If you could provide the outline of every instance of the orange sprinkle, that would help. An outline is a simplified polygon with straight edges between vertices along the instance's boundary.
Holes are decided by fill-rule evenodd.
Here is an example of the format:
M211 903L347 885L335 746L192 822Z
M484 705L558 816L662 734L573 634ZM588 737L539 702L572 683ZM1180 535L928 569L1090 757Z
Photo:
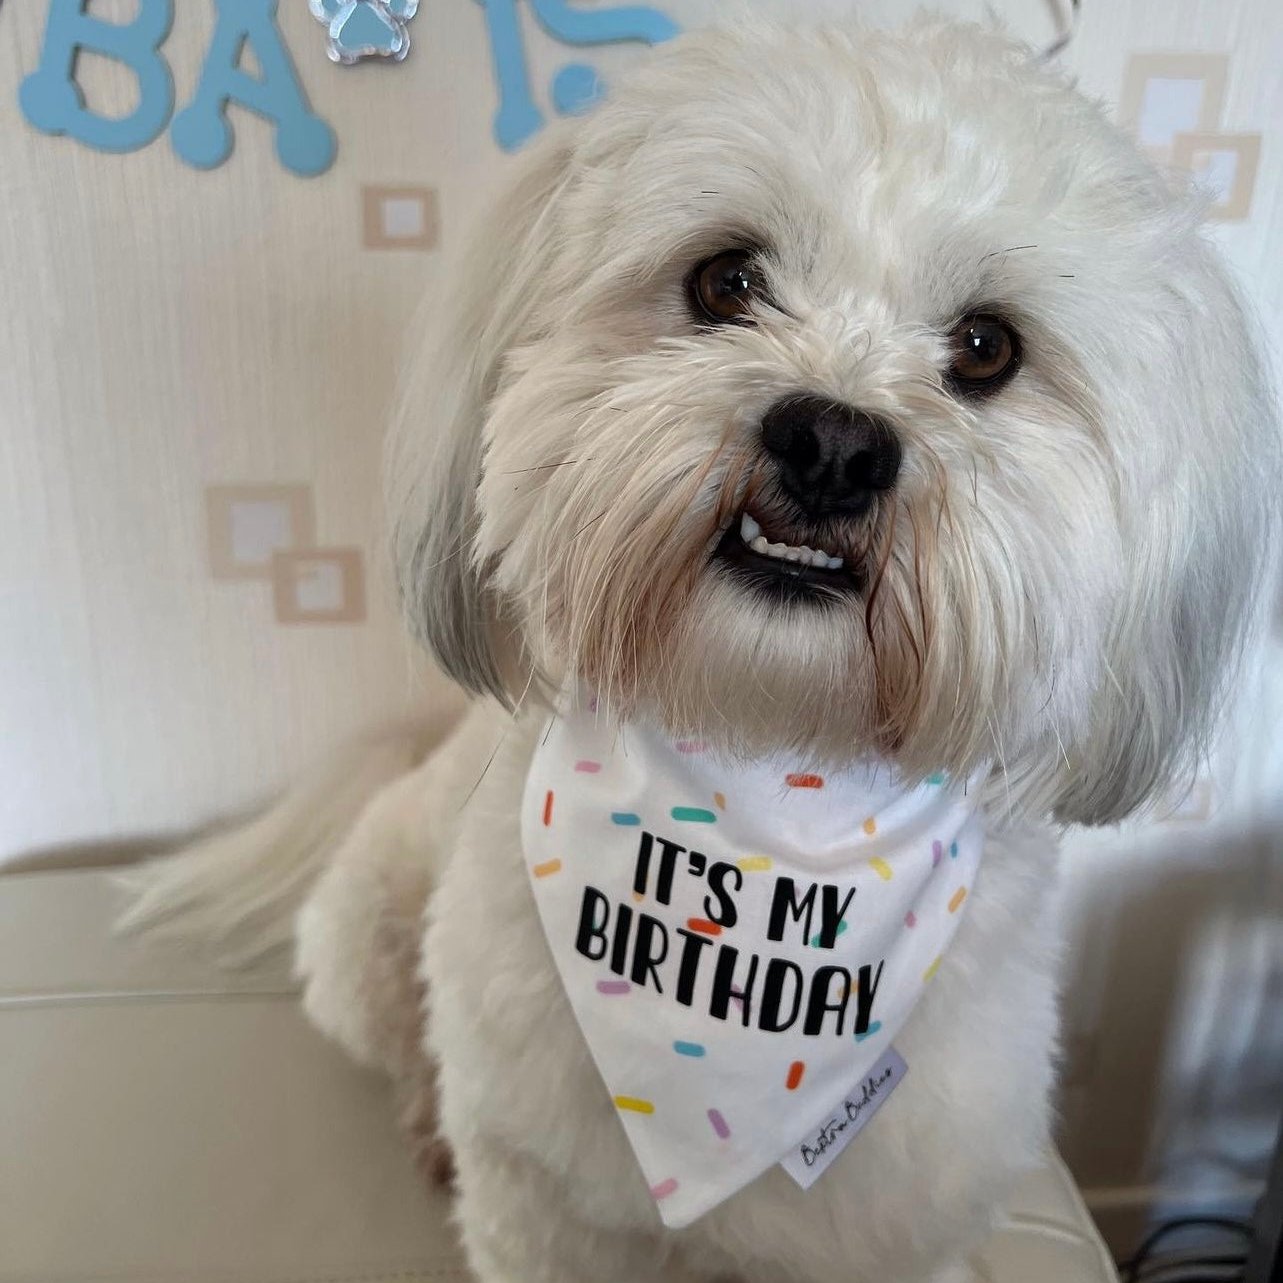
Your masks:
M638 903L642 903L645 899L645 895L642 893L634 891L632 895L633 900Z
M790 787L796 788L819 789L824 788L824 781L821 776L814 774L787 774L785 783Z
M550 826L552 817L554 794L552 790L549 790L546 795L543 811L543 823L545 827Z
M533 867L533 873L536 878L544 878L560 872L563 866L561 859L555 859Z
M715 792L713 796L714 801L718 808L722 810L726 810L726 800L724 796L721 792Z
M967 892L966 887L960 887L954 894L948 905L949 911L952 913L956 912L966 898Z
M721 935L722 926L705 919L693 918L688 920L687 927L691 931L713 936Z
M864 821L862 826L865 833L871 836L876 833L877 826L875 818L871 816Z
M786 1086L788 1090L792 1091L797 1089L801 1082L806 1068L805 1063L801 1061L796 1061L791 1064L786 1081Z

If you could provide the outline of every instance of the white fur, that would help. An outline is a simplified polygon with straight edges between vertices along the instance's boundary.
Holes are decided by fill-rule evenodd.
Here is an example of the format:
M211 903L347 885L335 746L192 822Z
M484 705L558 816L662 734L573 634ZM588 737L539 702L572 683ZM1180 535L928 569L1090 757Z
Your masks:
M420 1075L418 993L404 972L406 924L430 892L421 963L429 1000L424 1049L439 1066L441 1126L457 1161L460 1227L481 1283L707 1282L730 1274L751 1283L955 1283L1020 1172L1047 1142L1055 1030L1055 822L1109 823L1152 800L1201 746L1238 646L1266 539L1277 454L1269 398L1233 288L1197 229L1198 211L1089 103L997 31L924 20L899 33L747 25L675 41L591 119L546 141L477 239L435 333L416 354L390 465L398 557L410 617L450 673L518 710L480 705L445 749L375 797L299 918L308 1011L363 1059ZM997 761L986 793L992 836L969 918L898 1043L912 1071L877 1120L806 1195L775 1170L684 1232L664 1232L555 976L523 870L516 810L546 689L580 673L625 709L738 749L791 747L828 761L877 747L910 773ZM708 558L762 463L755 433L765 408L799 390L844 401L892 420L905 446L901 480L862 536L886 561L877 600L824 611L780 606L745 593ZM944 335L957 318L982 305L1011 317L1025 338L1025 365L995 398L964 404L943 385ZM687 312L682 281L700 258L743 242L762 247L773 298L749 326L701 331Z

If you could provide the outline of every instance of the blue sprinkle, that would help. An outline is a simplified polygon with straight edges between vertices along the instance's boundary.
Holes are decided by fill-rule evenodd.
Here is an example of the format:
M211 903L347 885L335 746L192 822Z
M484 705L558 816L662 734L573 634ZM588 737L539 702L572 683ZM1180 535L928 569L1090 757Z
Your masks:
M676 1041L673 1045L674 1051L680 1055L696 1058L703 1058L706 1054L706 1050L704 1046L699 1044L680 1041Z
M676 807L671 810L671 815L674 820L679 822L716 823L717 817L715 813L704 808Z
M956 841L950 844L950 854L951 858L956 858L958 855L958 845Z
M944 784L946 778L943 773L936 773L927 778L927 784L935 786L940 786Z
M862 1042L874 1036L880 1032L882 1027L881 1022L875 1022L870 1023L866 1032L862 1033L856 1033L855 1038L857 1042Z
M810 946L814 948L821 947L822 933L817 933L810 941ZM844 919L839 924L836 934L836 936L840 936L845 933L848 927L848 922Z
M611 818L613 823L620 826L638 826L642 823L639 816L633 813L627 813L617 812L612 814Z

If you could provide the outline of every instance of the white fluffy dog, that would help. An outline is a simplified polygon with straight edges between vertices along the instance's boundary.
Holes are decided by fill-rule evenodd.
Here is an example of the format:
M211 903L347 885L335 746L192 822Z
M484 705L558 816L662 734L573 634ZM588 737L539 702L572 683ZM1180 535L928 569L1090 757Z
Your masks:
M897 33L742 24L677 40L589 119L544 143L486 222L415 366L389 465L405 608L439 663L480 701L445 745L422 760L412 735L242 832L152 872L137 917L234 930L273 923L298 902L298 960L310 1015L364 1061L385 1066L401 1084L409 1125L431 1153L438 1127L457 1168L458 1215L471 1263L481 1283L580 1283L739 1279L754 1283L933 1283L958 1277L1020 1173L1048 1142L1058 945L1052 905L1058 825L1116 822L1167 789L1203 739L1241 639L1266 538L1276 449L1269 398L1233 288L1198 229L1199 210L1090 102L997 31L924 18ZM616 710L739 755L789 749L832 764L874 751L909 778L984 769L988 839L983 872L951 951L896 1041L915 1068L882 1114L805 1194L776 1167L685 1230L664 1230L550 959L524 869L517 806L551 693L573 676Z

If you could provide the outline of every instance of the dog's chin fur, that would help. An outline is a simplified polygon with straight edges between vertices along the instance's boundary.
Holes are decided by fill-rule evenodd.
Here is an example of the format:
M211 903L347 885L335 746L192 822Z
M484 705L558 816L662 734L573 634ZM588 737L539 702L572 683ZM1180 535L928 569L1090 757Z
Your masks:
M1239 644L1269 528L1267 490L1279 473L1270 402L1235 293L1198 230L1199 210L1088 102L997 31L924 20L895 35L847 28L795 33L749 23L674 41L593 117L546 141L482 229L413 364L389 468L407 612L446 670L464 686L521 708L516 726L482 707L444 753L375 801L323 878L299 922L310 1013L358 1054L405 1078L405 1039L419 1030L414 985L387 986L379 919L408 922L404 887L433 888L423 962L430 1007L425 1047L441 1066L443 1130L457 1157L463 1234L482 1283L710 1280L729 1269L754 1282L936 1279L979 1240L995 1205L1047 1138L1056 936L1050 913L1054 841L1045 820L1110 823L1152 800L1200 746ZM681 1235L664 1235L551 966L522 866L516 815L542 693L585 680L616 708L745 752L789 747L823 761L878 750L910 773L992 766L986 865L954 947L899 1041L914 1068L894 1101L806 1196L771 1174ZM842 402L892 423L904 450L899 480L861 517L823 532L853 574L810 591L766 590L717 553L745 509L792 536L794 519L757 437L765 410L797 393ZM965 399L948 386L946 334L972 311L1000 312L1022 336L1022 366L994 395ZM700 326L684 288L693 266L728 247L757 248L770 293L744 325ZM386 875L406 862L431 876Z

